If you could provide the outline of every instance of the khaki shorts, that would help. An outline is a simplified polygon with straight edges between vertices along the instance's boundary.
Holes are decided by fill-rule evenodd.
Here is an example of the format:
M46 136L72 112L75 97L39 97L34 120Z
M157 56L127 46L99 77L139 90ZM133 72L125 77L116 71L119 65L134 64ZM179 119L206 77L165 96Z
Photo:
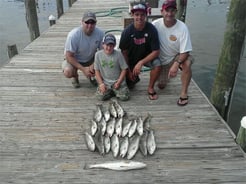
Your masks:
M168 78L168 74L171 67L175 61L176 60L180 57L179 56L178 54L171 62L165 65L162 65L160 75L158 79L159 84L167 84L169 80ZM188 60L191 62L192 65L194 62L194 58L190 55L189 56L187 59ZM181 70L183 69L181 68L180 68Z
M66 68L70 68L75 69L75 67L68 62L67 61L65 58L64 61L62 63L62 70L64 70ZM85 63L78 63L80 64L84 67L87 67L93 64L94 62L94 58L91 59L91 60Z

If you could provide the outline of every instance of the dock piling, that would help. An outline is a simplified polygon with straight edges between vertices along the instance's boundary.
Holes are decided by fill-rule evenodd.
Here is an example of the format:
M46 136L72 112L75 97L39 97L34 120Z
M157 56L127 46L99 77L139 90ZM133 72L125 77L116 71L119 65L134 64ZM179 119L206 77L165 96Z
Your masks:
M244 151L245 153L246 151L246 116L244 116L241 121L241 126L237 135L236 141L241 147Z
M8 55L9 59L10 59L16 55L18 54L18 52L16 44L12 44L14 45L8 45Z

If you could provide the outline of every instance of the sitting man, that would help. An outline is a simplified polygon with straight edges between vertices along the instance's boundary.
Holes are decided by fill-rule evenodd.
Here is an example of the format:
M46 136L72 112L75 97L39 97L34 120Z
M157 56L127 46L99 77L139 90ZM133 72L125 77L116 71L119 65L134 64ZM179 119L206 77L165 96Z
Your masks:
M162 65L162 69L160 74L158 87L161 89L165 88L168 81L169 77L174 77L177 75L179 68L182 70L181 79L182 84L180 96L176 104L180 106L185 106L188 102L188 88L192 75L191 66L193 59L190 54L192 50L192 46L189 32L187 26L181 21L176 19L175 17L177 10L176 0L165 0L162 6L161 12L164 17L153 21L153 25L155 26L157 30L159 35L160 45L160 55L159 57L161 61Z
M158 33L155 27L150 23L146 21L147 11L147 6L144 4L138 4L133 6L131 13L134 21L122 31L119 47L120 48L128 66L128 70L127 74L126 79L127 84L130 89L133 88L136 83L140 80L139 75L143 66L146 66L151 68L150 74L150 78L148 88L148 94L150 100L156 100L158 97L154 89L154 85L158 78L160 73L161 65L159 58L158 60L160 45L159 47L159 42Z
M94 55L98 49L102 48L102 41L104 34L102 30L96 27L96 22L97 22L95 14L91 12L87 12L83 14L82 23L81 21L82 26L75 28L69 32L65 45L65 56L66 60L62 63L62 67L64 75L68 78L72 78L72 85L76 88L80 87L79 80L78 70L82 71L84 74L90 81L93 85L97 85L95 78L95 73L93 64L94 62Z

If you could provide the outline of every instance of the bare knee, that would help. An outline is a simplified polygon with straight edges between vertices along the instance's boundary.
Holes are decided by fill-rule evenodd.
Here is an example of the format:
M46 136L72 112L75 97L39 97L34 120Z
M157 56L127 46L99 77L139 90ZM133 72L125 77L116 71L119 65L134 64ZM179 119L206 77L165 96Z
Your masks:
M188 60L186 60L182 65L182 72L187 73L191 73L191 62Z
M64 76L66 76L68 78L75 77L73 75L74 73L72 69L70 68L64 68L63 71Z

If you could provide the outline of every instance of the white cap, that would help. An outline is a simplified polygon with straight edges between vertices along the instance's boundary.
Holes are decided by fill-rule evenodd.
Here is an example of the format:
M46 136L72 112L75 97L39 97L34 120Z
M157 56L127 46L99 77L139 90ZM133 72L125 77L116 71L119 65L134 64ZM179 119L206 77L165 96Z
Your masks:
M51 14L48 18L49 21L56 20L56 17L55 16Z
M241 121L241 127L245 128L246 130L246 116L244 116Z

